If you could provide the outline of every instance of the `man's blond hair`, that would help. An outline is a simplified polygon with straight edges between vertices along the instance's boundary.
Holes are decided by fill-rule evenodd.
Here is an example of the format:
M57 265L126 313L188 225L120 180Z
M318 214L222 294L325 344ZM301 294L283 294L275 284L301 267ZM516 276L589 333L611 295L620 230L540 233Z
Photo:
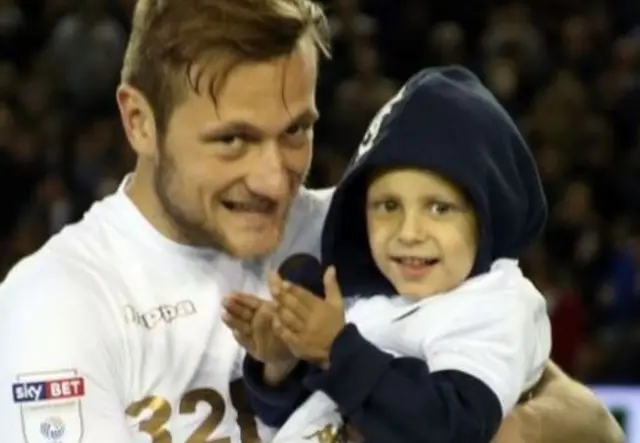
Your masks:
M173 109L184 98L187 86L198 92L203 68L212 62L216 62L217 69L214 76L208 84L208 92L215 101L215 92L233 67L242 61L264 61L291 53L302 38L308 36L323 55L329 57L329 37L326 17L320 6L310 0L138 0L134 13L131 33L122 71L122 82L131 85L141 91L152 106L159 132L164 132Z

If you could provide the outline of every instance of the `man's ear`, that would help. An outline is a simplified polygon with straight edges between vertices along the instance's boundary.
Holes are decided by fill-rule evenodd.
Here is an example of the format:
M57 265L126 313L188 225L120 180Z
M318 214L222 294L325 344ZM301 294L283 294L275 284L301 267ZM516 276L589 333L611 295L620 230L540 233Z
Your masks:
M156 156L158 147L157 144L158 137L154 111L145 97L139 90L127 84L122 84L117 88L116 97L124 130L130 144L136 153L142 157L152 158Z

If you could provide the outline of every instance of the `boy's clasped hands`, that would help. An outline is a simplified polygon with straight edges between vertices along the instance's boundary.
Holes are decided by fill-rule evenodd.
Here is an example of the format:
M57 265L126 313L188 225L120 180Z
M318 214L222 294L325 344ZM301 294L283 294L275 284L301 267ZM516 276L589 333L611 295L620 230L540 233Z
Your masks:
M324 274L323 280L325 295L324 299L302 287L282 279L278 273L273 272L269 279L269 286L274 301L260 299L253 295L242 293L232 293L224 302L223 321L232 331L236 339L253 358L266 364L291 368L301 359L324 369L328 368L332 344L345 326L345 316L343 298L337 281L335 267L329 267Z

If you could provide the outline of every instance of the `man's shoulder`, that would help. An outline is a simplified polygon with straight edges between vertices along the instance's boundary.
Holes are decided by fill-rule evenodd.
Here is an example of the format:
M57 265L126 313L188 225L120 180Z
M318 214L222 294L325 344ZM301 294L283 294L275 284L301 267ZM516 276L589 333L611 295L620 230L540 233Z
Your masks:
M36 372L70 367L71 362L76 365L90 365L92 350L101 353L119 328L117 324L120 319L116 317L102 286L92 274L71 263L58 261L44 249L21 261L10 273L7 278L0 286L0 310L3 314L3 320L0 324L0 337L11 337L11 341L0 339L0 352L11 355L12 359L0 364L0 376L16 372Z
M297 198L293 206L293 212L297 213L298 217L321 217L323 220L326 215L334 193L335 188L333 187L320 189L310 189L302 187Z
M73 305L72 313L84 309L96 310L101 306L100 302L110 291L114 290L118 280L109 276L115 275L113 255L110 251L108 236L103 231L99 215L93 209L80 221L66 227L59 233L50 238L40 249L19 261L9 272L4 281L0 283L0 306L18 309L20 305L31 306L44 304L57 311L63 310L65 306Z
M29 316L40 312L67 318L100 310L101 301L107 291L96 269L89 263L84 263L76 258L60 256L51 251L45 245L42 249L18 262L0 285L0 302L3 312L13 315Z
M302 187L291 209L287 223L284 238L274 257L275 262L280 262L290 255L297 253L305 253L320 257L320 240L325 219L335 188L312 190Z

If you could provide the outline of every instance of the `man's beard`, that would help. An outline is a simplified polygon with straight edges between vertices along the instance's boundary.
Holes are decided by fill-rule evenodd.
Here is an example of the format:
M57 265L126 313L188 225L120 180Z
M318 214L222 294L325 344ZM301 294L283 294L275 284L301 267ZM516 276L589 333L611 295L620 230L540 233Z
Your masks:
M178 203L179 195L172 195L171 191L176 182L177 169L173 158L166 151L165 147L161 146L159 150L159 161L154 176L154 188L164 215L168 220L171 227L182 242L192 246L211 248L233 257L237 255L222 232L214 226L209 228L207 225L206 214L203 213L201 218L194 217ZM291 205L282 216L286 219L282 223L282 230L284 230ZM259 256L249 257L253 259L260 259L274 251L268 251ZM266 198L255 195L254 198ZM280 239L284 233L280 231Z
M215 230L206 227L206 220L199 220L189 216L187 212L176 202L177 198L172 198L170 191L176 175L176 169L174 160L166 151L162 146L159 155L159 163L154 175L154 187L165 217L167 217L171 226L176 232L181 242L183 242L192 246L212 248L228 254L233 255L227 246L223 234Z

